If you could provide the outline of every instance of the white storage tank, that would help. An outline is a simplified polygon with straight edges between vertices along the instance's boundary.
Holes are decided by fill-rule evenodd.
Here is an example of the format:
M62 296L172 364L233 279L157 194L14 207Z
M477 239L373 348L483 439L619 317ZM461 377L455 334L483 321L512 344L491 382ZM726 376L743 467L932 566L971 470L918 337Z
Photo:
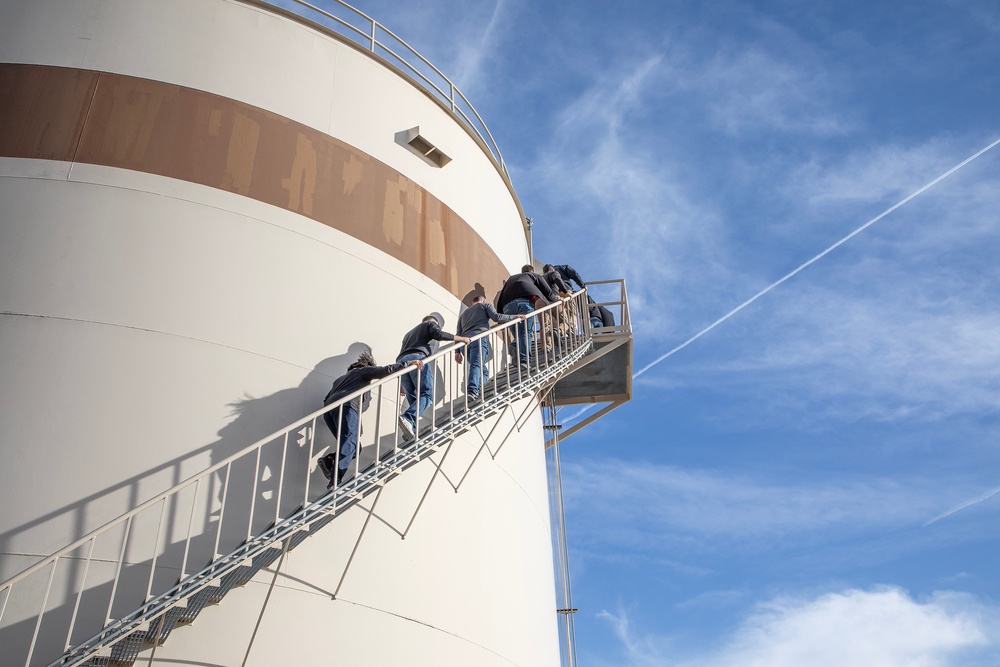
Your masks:
M492 297L506 276L530 259L522 212L496 155L461 118L383 59L321 27L264 3L230 0L0 0L0 507L0 580L5 580L121 513L319 407L328 386L367 345L382 365L395 359L402 335L430 311L442 313L452 332L464 297L477 290ZM391 482L344 578L344 567L365 516L361 509L341 516L287 555L249 656L248 665L556 665L559 661L542 424L536 412L497 457L477 460L461 490L437 483L420 505L432 469L428 460ZM153 665L240 665L244 658L272 577L264 572L158 647ZM457 476L467 472L472 456L448 459ZM420 508L405 541L398 533ZM51 641L38 655L62 649Z

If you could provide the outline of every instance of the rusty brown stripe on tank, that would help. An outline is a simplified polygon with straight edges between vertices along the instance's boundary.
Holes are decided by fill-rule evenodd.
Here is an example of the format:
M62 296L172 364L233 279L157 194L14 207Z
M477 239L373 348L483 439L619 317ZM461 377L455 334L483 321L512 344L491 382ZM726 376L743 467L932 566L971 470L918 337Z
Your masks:
M462 299L480 282L491 296L508 274L500 259L471 226L430 193L385 164L335 138L284 117L235 100L181 86L105 72L36 65L0 64L0 156L69 161L135 170L214 187L292 211L346 233L411 266Z

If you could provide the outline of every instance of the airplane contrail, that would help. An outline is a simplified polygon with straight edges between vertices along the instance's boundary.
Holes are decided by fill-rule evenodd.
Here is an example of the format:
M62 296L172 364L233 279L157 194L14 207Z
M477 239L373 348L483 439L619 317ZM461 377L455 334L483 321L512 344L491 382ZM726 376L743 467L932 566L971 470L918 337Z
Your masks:
M982 502L1000 493L1000 486L993 489L975 498L960 504L942 513L923 524L924 528L938 521L969 507Z
M751 304L755 301L825 256L886 216L968 164L1000 143L998 139L915 191L856 229L778 280L769 285L684 342L659 357L635 373L633 379L637 378L650 369L703 336Z
M708 333L718 326L732 317L763 296L796 275L886 216L976 159L999 144L1000 139L999 138L888 208L776 281L772 283L682 343L668 351L633 374L633 380ZM579 417L593 407L587 406L570 416L567 421Z

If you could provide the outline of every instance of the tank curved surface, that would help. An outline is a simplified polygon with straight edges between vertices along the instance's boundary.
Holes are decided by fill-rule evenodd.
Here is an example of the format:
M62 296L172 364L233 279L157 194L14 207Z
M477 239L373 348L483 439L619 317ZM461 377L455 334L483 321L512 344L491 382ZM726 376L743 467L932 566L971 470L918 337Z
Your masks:
M254 3L231 0L0 0L0 253L0 363L4 369L0 407L0 504L0 579L5 579L113 517L318 407L330 383L367 346L381 364L394 360L403 334L430 311L442 312L452 331L464 297L476 291L492 296L505 276L529 259L519 205L490 155L449 112L390 67L319 28ZM288 555L247 664L327 664L333 654L348 664L541 665L559 663L541 420L535 414L502 453L484 462L454 454L445 473L470 475L461 492L436 484L419 505L432 469L427 461L391 483L347 573L343 569L365 513L346 514ZM262 575L159 647L154 664L240 664L271 577ZM415 127L452 159L443 167L423 158L407 142ZM398 533L420 507L404 541Z

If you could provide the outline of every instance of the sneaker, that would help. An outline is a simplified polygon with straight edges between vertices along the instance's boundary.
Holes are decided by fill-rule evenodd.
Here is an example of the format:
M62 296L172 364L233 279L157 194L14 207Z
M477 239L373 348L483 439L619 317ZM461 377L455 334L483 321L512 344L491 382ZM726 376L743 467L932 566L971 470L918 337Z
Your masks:
M403 435L403 440L411 440L415 438L415 432L414 427L405 417L401 416L398 421L400 429Z
M320 458L317 463L319 469L327 480L331 480L332 472L332 463L329 455L325 455Z
M476 402L480 400L480 392L468 392L467 396L467 400L469 404Z

